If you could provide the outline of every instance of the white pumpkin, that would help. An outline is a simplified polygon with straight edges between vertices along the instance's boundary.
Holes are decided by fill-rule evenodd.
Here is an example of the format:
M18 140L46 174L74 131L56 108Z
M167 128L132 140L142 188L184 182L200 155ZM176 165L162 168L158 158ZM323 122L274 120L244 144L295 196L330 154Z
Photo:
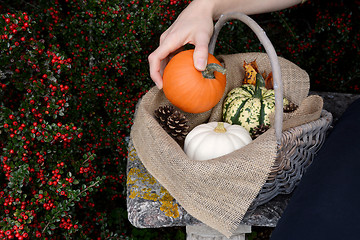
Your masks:
M249 133L246 129L239 125L232 125L227 123L221 122L211 122L203 124L197 126L186 136L184 146L184 151L191 159L196 160L207 160L222 156L232 152L246 145L252 141L252 139Z

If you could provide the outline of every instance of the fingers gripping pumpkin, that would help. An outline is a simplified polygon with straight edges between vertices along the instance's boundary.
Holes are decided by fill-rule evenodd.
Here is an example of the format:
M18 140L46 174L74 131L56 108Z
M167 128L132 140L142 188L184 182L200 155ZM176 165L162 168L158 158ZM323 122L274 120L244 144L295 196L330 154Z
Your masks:
M221 99L224 93L226 84L225 69L220 64L220 63L213 55L209 54L207 69L202 72L198 71L194 66L193 59L193 50L188 50L179 53L172 58L164 70L163 79L163 90L165 95L170 102L177 107L186 112L193 113L199 113L207 111L214 107Z

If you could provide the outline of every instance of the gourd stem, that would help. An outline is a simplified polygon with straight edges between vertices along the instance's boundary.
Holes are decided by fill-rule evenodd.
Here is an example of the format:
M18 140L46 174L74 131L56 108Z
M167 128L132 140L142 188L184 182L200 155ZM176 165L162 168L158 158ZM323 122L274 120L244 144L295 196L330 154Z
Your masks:
M257 73L256 76L256 82L255 91L253 96L256 98L262 99L262 87L265 87L265 81L261 75L262 74Z
M226 69L220 65L215 63L211 63L207 65L205 70L203 71L202 72L203 77L209 79L215 79L214 72L217 71L223 74L226 74Z
M255 91L253 96L256 98L262 99L262 89L260 87L256 86L255 89Z
M213 130L217 133L225 133L227 131L224 126L224 123L222 122L218 122L217 127Z

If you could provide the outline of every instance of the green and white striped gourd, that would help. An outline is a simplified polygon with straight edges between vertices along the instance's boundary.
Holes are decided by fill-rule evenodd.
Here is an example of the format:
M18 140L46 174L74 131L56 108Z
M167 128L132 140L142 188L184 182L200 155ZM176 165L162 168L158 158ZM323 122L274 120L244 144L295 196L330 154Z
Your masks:
M274 90L265 88L265 82L261 74L257 74L256 79L256 86L249 84L242 85L241 87L233 89L228 93L223 106L223 121L232 124L237 124L242 126L246 129L251 133L254 128L262 124L266 125L270 124L269 114L275 111L275 94ZM284 99L284 105L288 105L288 100Z

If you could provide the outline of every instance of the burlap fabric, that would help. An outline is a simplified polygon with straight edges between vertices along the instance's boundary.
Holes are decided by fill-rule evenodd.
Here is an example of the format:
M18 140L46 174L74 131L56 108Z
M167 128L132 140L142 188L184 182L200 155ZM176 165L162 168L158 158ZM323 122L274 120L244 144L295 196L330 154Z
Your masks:
M230 237L240 223L244 215L266 180L277 154L277 146L273 127L248 145L225 156L205 161L196 161L188 158L181 147L164 131L153 116L154 111L160 106L170 104L162 91L154 87L144 96L138 107L131 135L134 146L140 159L148 170L190 214L209 226ZM241 85L244 74L242 66L244 60L248 62L256 60L261 70L271 71L270 64L266 54L260 53L247 53L222 56L218 57L227 69L227 84L224 96L212 110L199 114L184 113L189 120L191 129L200 124L211 121L221 121L222 115L222 105L226 93L232 89ZM284 96L295 103L300 105L307 96L309 88L309 79L307 73L294 64L280 57L279 59L284 87ZM320 112L313 112L307 111L312 117L307 116L306 121L310 121L320 117ZM290 117L287 121L291 120L291 125L296 126L304 122L297 124L296 119ZM292 127L288 124L284 123L288 127Z

